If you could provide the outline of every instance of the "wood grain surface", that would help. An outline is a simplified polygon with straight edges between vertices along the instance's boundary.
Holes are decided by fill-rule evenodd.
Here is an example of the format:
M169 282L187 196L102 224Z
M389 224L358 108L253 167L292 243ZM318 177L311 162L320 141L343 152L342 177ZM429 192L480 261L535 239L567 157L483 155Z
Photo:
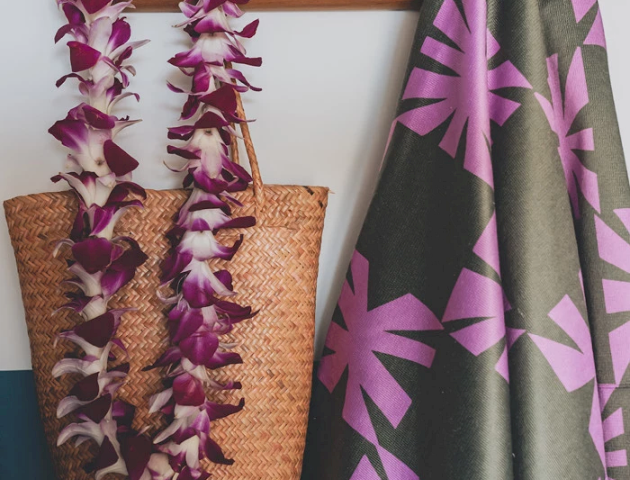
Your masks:
M375 10L379 9L384 10L418 10L423 0L252 0L244 9L252 11L273 10ZM179 0L135 0L137 11L178 11L178 6Z

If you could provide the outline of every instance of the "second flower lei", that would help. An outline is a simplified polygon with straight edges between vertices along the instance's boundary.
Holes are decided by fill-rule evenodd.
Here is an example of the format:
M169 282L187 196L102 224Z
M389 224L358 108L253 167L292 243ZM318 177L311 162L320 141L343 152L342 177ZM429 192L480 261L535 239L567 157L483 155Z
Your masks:
M238 412L244 407L244 399L236 405L214 403L206 397L206 390L232 390L241 388L240 382L218 383L207 372L243 362L239 354L230 351L235 345L221 341L221 337L231 332L235 324L254 316L251 307L243 307L226 299L234 296L231 274L226 270L213 272L208 265L210 259L231 260L243 242L243 236L232 246L224 246L214 237L219 230L229 228L247 228L255 225L255 217L232 218L231 207L241 205L231 194L246 190L252 179L248 172L229 158L230 148L238 148L233 141L237 134L232 125L246 121L237 116L237 94L253 88L232 64L261 65L261 58L248 58L238 37L251 37L256 33L258 21L251 22L241 31L235 31L227 20L231 17L239 17L243 14L234 2L219 0L200 0L180 3L180 8L187 18L181 25L194 41L192 49L172 57L170 62L191 78L191 89L185 90L169 85L172 91L188 94L180 119L194 122L169 129L169 139L187 142L183 147L169 146L167 151L184 159L184 165L174 170L186 172L183 186L193 188L190 196L180 211L175 226L168 235L172 243L172 253L164 263L163 284L170 285L175 294L164 300L172 306L168 316L170 337L173 345L156 363L153 367L166 367L171 387L151 398L151 411L164 413L171 424L154 439L160 451L168 454L170 465L187 478L206 479L208 474L201 469L201 461L206 458L215 463L229 465L233 463L211 437L211 422Z

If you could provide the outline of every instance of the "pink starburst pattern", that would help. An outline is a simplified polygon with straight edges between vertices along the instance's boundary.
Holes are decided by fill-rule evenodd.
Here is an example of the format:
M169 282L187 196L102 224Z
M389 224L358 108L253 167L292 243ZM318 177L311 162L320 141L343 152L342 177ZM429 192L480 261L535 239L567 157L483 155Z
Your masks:
M420 98L440 100L435 103L408 111L396 120L420 135L426 135L451 118L448 128L440 144L442 149L455 158L464 129L467 125L464 168L493 186L493 178L490 148L492 144L491 131L491 120L502 126L519 107L519 103L500 96L495 91L502 88L511 87L532 88L530 84L511 62L507 61L492 69L488 69L488 61L499 52L500 46L487 27L487 8L485 0L463 0L464 16L453 0L445 0L433 24L458 46L459 50L451 47L430 37L426 38L421 48L422 53L454 71L458 76L444 75L418 68L413 69L402 99Z
M359 253L355 251L351 264L354 292L347 281L343 286L339 304L347 330L335 323L331 325L325 345L334 353L323 358L318 373L319 378L330 392L334 389L347 368L348 377L344 407L342 416L349 425L376 447L388 477L404 480L419 478L409 468L380 445L363 397L363 391L372 399L394 428L398 427L413 401L379 360L375 353L382 353L413 362L428 368L432 366L435 350L424 343L392 333L406 331L438 331L444 329L437 317L421 302L410 294L368 311L368 295L369 261Z
M619 235L600 218L596 215L595 220L596 233L600 258L610 264L629 274L630 274L630 244ZM624 312L630 312L630 282L625 281L602 279L605 300L606 312L610 314ZM624 225L626 229L630 232L630 209L616 209L615 213Z
M500 284L489 278L467 269L463 269L454 287L442 320L444 323L451 322L456 325L461 320L476 318L482 318L483 320L450 333L452 337L472 354L478 356L491 349L505 339L504 350L495 367L496 371L509 382L508 351L521 336L526 332L522 329L506 328L504 313L512 309ZM489 222L473 249L474 253L485 262L500 276L500 265L496 213Z
M615 380L613 384L600 384L599 389L599 394L603 423L604 442L611 441L626 433L623 416L623 408L617 409L607 416L603 416L604 409L613 395L621 385L622 380L630 365L630 350L628 346L630 343L630 322L629 322L609 333L609 338L614 376ZM626 467L628 464L627 449L615 450L611 450L606 452L606 464L608 468Z
M551 102L540 93L535 94L548 120L553 132L557 134L559 141L558 150L561 160L574 215L577 219L581 217L578 198L578 185L587 202L598 212L600 212L600 204L598 180L597 174L586 168L581 162L575 151L595 151L593 128L588 128L570 134L577 116L589 102L589 96L581 49L577 48L569 70L563 96L558 65L558 55L554 54L547 59L548 71L548 82L551 93Z
M599 46L605 49L607 48L601 11L598 5L597 10L597 14L590 31L584 42L585 45L592 45ZM576 20L579 23L591 10L597 3L597 0L572 0L573 8Z
M457 342L474 355L478 356L489 350L506 338L507 341L502 354L495 368L505 379L509 381L508 362L508 350L525 332L519 329L506 328L504 312L510 309L509 305L505 300L502 287L496 281L467 269L463 269L456 283L450 298L442 321L446 323L451 322L457 323L463 320L475 318L482 318L483 320L455 331L450 334Z
M566 295L548 315L568 336L579 349L530 333L529 335L547 360L555 374L568 392L573 392L593 381L593 397L589 425L589 432L592 438L603 465L606 466L604 446L604 435L602 423L594 356L589 326L570 297Z
M608 333L614 379L614 384L601 384L599 389L602 412L613 395L621 385L630 364L630 321ZM601 259L623 271L630 274L630 244L619 235L599 217L595 216L595 223L599 254ZM606 312L612 314L630 312L630 281L602 279ZM623 422L623 409L618 409L603 419L604 437L606 442L625 434L625 426ZM606 452L606 461L609 468L628 466L627 449ZM630 232L630 209L616 209L615 213L628 232Z
M576 21L580 22L593 7L597 2L597 0L572 0L573 9L575 14Z
M601 14L601 10L598 10L596 17L589 33L586 38L584 42L585 45L590 45L599 46L605 49L607 48L607 46L604 29L603 19Z

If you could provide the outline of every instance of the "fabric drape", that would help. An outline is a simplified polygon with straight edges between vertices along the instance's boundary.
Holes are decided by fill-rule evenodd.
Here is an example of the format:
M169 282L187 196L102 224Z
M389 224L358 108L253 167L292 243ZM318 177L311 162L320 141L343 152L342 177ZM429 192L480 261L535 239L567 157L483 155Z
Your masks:
M330 328L315 382L303 480L630 480L627 453L630 442L630 212L630 191L609 79L605 37L597 0L424 0L397 115L391 133L380 182L362 230Z

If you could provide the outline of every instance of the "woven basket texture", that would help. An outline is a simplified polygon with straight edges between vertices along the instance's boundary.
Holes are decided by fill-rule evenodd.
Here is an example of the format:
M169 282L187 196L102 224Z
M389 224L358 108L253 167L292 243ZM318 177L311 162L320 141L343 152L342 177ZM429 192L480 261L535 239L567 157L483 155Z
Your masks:
M212 261L216 269L227 268L233 275L237 303L251 305L260 314L236 327L232 339L240 343L236 350L244 358L244 364L225 368L214 373L218 380L236 379L244 383L241 391L209 395L215 400L235 403L245 397L246 405L244 411L213 423L212 436L236 462L229 467L204 464L216 480L297 480L300 475L311 387L315 301L319 254L328 190L320 187L256 185L264 195L264 205L256 201L253 188L235 195L245 206L235 209L235 216L256 215L260 223L255 227L243 230L224 230L217 235L223 244L230 244L243 232L245 241L233 261ZM74 326L79 319L73 312L61 311L52 316L53 311L65 302L63 280L69 278L64 257L52 258L52 252L56 242L68 236L77 207L75 195L65 191L20 197L5 202L5 210L19 274L41 414L59 480L86 480L93 478L81 469L94 455L95 447L86 443L77 448L71 442L61 447L55 447L59 431L72 420L55 418L57 405L68 392L76 379L69 378L53 379L51 373L54 364L73 349L69 342L61 342L53 349L55 334ZM137 239L149 258L131 282L110 303L111 308L133 307L138 310L124 315L119 334L129 349L131 372L118 397L137 406L136 429L149 426L152 434L164 425L161 415L148 415L148 397L161 390L163 371L141 372L142 368L153 363L168 346L165 306L157 297L161 262L169 251L165 233L173 223L174 216L189 194L185 190L148 191L145 209L129 211L119 223L117 233Z

